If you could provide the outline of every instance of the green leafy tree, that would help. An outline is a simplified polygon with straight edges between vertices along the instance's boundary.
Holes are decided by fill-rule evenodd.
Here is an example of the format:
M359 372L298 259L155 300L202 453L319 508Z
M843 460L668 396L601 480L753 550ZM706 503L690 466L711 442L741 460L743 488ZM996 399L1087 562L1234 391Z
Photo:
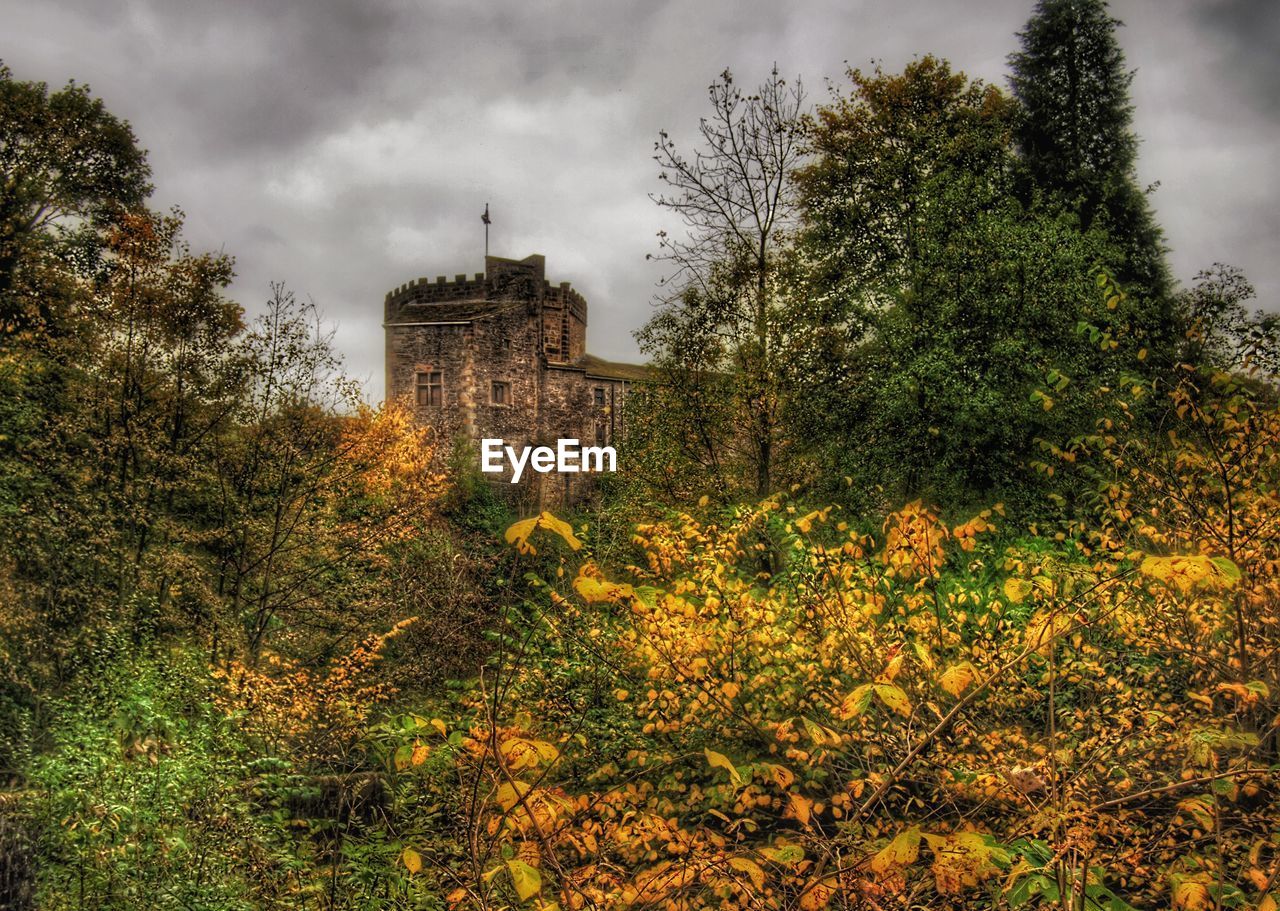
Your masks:
M999 89L969 79L938 58L924 57L908 65L901 74L850 72L852 91L819 110L810 139L816 159L797 176L806 214L804 250L811 269L803 299L818 313L806 323L822 327L809 347L819 353L805 415L797 419L827 470L818 476L850 476L864 490L882 487L890 498L928 495L946 501L1017 494L1029 485L1036 440L1050 428L1086 419L1060 406L1052 388L1090 371L1093 356L1076 331L1081 320L1107 325L1123 313L1106 311L1091 284L1090 273L1109 251L1099 232L1081 233L1067 220L1042 210L1027 211L1017 197L1011 136L1015 106Z
M150 168L128 124L109 113L100 99L92 98L87 87L72 83L52 94L44 83L15 80L9 68L0 63L0 321L8 333L50 319L52 304L59 299L42 288L40 265L48 254L57 253L65 261L86 264L94 259L95 237L123 211L139 207L150 194Z
M236 367L229 359L230 341L240 330L240 308L220 294L232 275L227 257L193 254L180 240L181 218L138 210L120 215L101 237L102 258L91 284L76 286L74 333L53 341L48 331L32 329L6 355L5 384L17 399L2 411L4 440L0 448L0 522L20 623L21 663L34 687L66 684L103 638L119 634L137 643L190 624L210 610L208 573L198 556L218 493L211 467L237 393Z
M808 137L813 159L798 175L798 191L805 215L806 254L815 274L809 296L828 304L835 318L854 321L854 329L903 294L920 274L919 266L931 227L941 221L953 225L1001 194L1010 162L1006 138L1012 125L1012 105L1000 91L952 70L946 61L927 55L909 64L901 74L849 70L850 94L833 93L832 101L818 110ZM977 194L957 209L933 190L963 177Z

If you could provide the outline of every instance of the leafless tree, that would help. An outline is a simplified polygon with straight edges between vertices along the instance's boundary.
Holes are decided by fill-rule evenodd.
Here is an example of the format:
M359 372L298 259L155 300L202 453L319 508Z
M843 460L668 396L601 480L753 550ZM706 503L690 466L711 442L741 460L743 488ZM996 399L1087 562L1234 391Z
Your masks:
M642 335L642 341L657 353L674 354L665 343L694 329L720 341L715 348L724 362L713 367L738 373L758 494L768 494L778 416L776 353L777 277L781 254L797 214L789 180L802 155L803 88L798 80L790 85L775 68L754 94L744 94L727 69L709 88L712 113L699 122L700 144L690 158L680 152L666 130L660 133L653 154L669 192L652 196L657 205L678 213L686 230L681 236L660 232L657 259L671 263L672 271L664 280L663 309Z

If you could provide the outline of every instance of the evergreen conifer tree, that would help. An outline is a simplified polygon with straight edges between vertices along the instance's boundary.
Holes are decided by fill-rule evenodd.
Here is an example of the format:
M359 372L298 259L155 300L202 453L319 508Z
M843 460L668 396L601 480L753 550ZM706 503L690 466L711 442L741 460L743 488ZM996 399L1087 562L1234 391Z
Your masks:
M1118 255L1113 267L1124 287L1150 301L1151 330L1167 330L1170 290L1161 232L1135 176L1138 140L1133 131L1129 90L1133 78L1115 35L1120 22L1110 15L1105 0L1040 0L1020 37L1022 49L1010 57L1012 89L1022 108L1015 137L1033 191L1077 213L1082 231L1098 227L1109 233Z

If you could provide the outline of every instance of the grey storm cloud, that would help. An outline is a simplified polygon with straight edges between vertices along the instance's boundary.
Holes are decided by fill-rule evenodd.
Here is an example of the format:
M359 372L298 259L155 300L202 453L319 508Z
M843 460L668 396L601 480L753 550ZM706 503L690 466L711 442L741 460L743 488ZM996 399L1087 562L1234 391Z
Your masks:
M1280 55L1276 52L1280 44L1280 4L1272 0L1210 0L1199 9L1198 16L1210 33L1217 33L1223 43L1223 53L1218 67L1225 82L1238 85L1251 96L1255 104L1272 116L1280 114Z
M395 65L395 42L402 16L388 4L352 2L321 4L301 0L274 0L270 3L233 0L214 3L140 3L129 0L86 0L63 7L95 25L104 49L120 55L137 72L133 82L141 99L165 119L189 151L224 159L287 153L378 101L379 89Z
M660 128L688 148L706 104L706 86L726 67L749 86L776 64L787 77L802 76L813 103L827 99L825 80L840 88L845 68L879 61L890 71L927 52L945 57L972 75L1004 86L1007 60L1034 0L798 0L789 3L744 0L568 0L469 2L465 0L221 0L217 3L162 0L0 0L0 55L19 78L87 82L114 112L130 120L154 167L157 206L182 205L193 246L230 252L238 261L234 296L253 314L275 279L314 299L337 329L335 337L353 375L366 380L369 399L381 396L381 299L386 290L412 278L482 269L484 204L493 206L492 253L513 256L544 253L552 281L571 280L591 303L589 346L602 357L637 358L632 332L648 319L659 268L645 259L666 221L647 196L659 188L651 148ZM1174 271L1184 282L1216 260L1242 265L1270 307L1280 291L1280 205L1273 164L1278 144L1275 0L1115 0L1112 11L1127 24L1120 36L1135 76L1136 130L1143 139L1138 176L1161 187L1151 199L1168 237Z

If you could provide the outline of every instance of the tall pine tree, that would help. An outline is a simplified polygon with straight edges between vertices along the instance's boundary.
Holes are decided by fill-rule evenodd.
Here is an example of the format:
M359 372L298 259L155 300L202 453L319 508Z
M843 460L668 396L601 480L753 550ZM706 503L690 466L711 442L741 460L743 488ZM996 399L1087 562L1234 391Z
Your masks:
M1150 302L1151 331L1167 331L1170 289L1161 232L1134 174L1138 140L1132 129L1132 106L1128 95L1134 72L1128 70L1115 33L1121 23L1109 14L1105 0L1040 0L1020 37L1022 50L1010 56L1012 89L1022 108L1015 136L1032 187L1046 198L1077 213L1082 231L1101 227L1112 239L1119 260L1112 265L1123 285Z

